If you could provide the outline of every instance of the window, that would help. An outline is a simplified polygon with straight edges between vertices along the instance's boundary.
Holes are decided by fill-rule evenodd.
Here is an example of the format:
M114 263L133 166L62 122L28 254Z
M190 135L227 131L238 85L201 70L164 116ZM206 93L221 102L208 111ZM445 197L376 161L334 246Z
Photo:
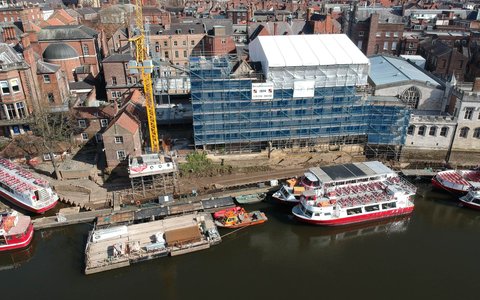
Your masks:
M123 142L123 136L115 136L114 139L115 144L122 144Z
M376 32L376 37L381 37L381 32Z
M81 133L82 140L84 141L88 140L88 134L86 133Z
M7 111L8 117L8 119L12 119L16 118L16 114L14 105L12 104L6 104Z
M78 124L79 128L86 128L86 120L80 119L79 121L78 119Z
M51 160L51 156L50 153L44 153L43 156L43 160L45 161L49 161Z
M413 86L403 92L400 98L405 103L410 107L416 109L418 105L420 97L420 93L419 89Z
M471 120L473 115L474 110L475 109L471 107L467 107L465 110L464 120L465 119Z
M183 57L187 58L185 57L187 57L187 52L185 49L183 52Z
M44 73L43 78L44 83L51 83L50 79L50 75L46 74L45 75Z
M19 102L15 104L17 109L18 115L20 118L24 118L26 117L26 113L25 106L23 102Z
M179 52L177 51L175 51L175 58L178 58L179 56Z
M118 150L116 151L117 157L117 159L120 161L122 161L126 159L126 155L124 150Z
M0 85L1 89L3 95L7 95L10 94L9 86L7 81L0 81Z
M174 41L174 46L177 46L177 41Z
M415 130L415 126L414 125L410 125L408 128L407 133L409 135L413 135Z
M164 53L165 58L169 58L169 53L170 52L166 51Z
M385 37L390 37L390 32L385 32Z
M440 132L440 136L446 137L448 133L449 129L448 127L442 127L441 131Z
M426 127L427 126L420 126L418 131L418 135L422 135L423 136L425 135Z
M103 137L101 133L96 133L95 135L95 139L97 143L103 141Z
M468 135L469 129L468 127L465 127L461 128L460 132L459 137L466 138Z
M359 31L358 34L359 37L363 37L364 35L364 31Z
M101 119L100 122L102 128L104 128L108 126L108 119Z
M226 44L226 39L221 39L221 43L224 44Z
M384 48L384 50L388 50L388 44L390 44L386 41L387 42L384 42L383 50Z
M474 138L480 138L480 128L475 128L473 135Z
M123 94L119 91L112 91L112 98L120 98L122 95Z
M399 33L398 32L394 32L393 35L394 37L398 37L399 35Z
M49 103L53 103L55 102L54 95L53 93L48 93L48 99Z
M168 46L168 42L167 41L163 41L165 42L163 43L166 48Z
M194 46L195 45L195 41L193 40L191 40L191 45Z
M429 135L431 136L435 136L437 131L437 127L436 126L432 126L429 131Z
M114 76L112 76L112 85L117 85L117 78Z
M395 41L393 41L391 46L391 50L393 51L397 49L397 42Z
M411 41L408 46L409 48L413 48L414 46L414 45Z
M363 42L363 40L359 40L357 43L357 47L361 50L362 50Z
M82 45L83 55L89 55L89 49L88 45L84 44Z
M187 41L186 43L185 39L182 43L183 46L186 46Z
M11 80L10 81L11 88L13 92L13 93L17 93L20 92L19 81L18 79L13 79Z

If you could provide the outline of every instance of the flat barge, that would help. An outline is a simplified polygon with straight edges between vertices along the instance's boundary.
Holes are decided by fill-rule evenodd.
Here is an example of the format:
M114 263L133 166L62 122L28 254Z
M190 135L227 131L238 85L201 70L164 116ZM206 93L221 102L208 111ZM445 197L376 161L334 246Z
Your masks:
M128 266L134 263L166 256L175 256L205 249L222 242L217 228L210 214L206 213L194 213L136 224L110 226L103 228L96 228L89 232L85 253L85 274L91 274Z

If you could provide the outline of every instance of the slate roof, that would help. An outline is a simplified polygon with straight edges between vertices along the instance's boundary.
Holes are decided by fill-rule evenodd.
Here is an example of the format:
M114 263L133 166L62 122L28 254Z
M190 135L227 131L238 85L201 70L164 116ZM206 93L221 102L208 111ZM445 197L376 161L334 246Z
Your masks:
M72 40L91 39L98 35L98 32L86 26L82 25L65 25L61 26L48 26L43 28L38 34L38 41L61 40Z
M112 54L104 59L103 62L104 63L108 63L123 62L127 62L134 59L130 54Z
M386 56L384 55L376 55L369 58L371 66L370 70L369 77L375 86L387 85L415 80L421 82L428 82L434 85L443 85L433 77L415 65L402 58Z
M64 43L54 43L47 46L42 55L44 59L48 60L65 59L69 59L74 58L79 56L75 49L69 45Z
M226 35L228 36L233 34L233 21L230 19L201 19L201 21L204 25L206 31L208 35L213 35L213 29L215 25L225 26Z
M37 74L49 74L57 72L60 67L60 66L53 64L41 61L42 60L38 60L37 63Z
M4 43L0 43L0 65L3 65L15 63L20 63L24 62L23 58L9 45Z

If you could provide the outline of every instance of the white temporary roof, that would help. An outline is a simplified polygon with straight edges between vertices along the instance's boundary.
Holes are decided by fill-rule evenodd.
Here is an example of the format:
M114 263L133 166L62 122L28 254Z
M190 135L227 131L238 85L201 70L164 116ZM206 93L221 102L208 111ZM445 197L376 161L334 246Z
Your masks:
M270 36L258 36L255 40L250 43L249 48L250 57L252 61L260 61L266 63L269 68L274 67L316 66L321 65L369 64L369 62L367 58L345 34L322 34L320 35L292 35Z

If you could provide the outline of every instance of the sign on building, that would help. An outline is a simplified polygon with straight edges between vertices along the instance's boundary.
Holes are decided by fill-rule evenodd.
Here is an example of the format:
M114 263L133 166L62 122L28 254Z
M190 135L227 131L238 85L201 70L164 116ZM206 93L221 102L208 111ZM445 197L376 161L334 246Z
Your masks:
M309 98L314 97L315 87L315 81L313 80L304 80L300 81L294 81L294 86L293 97L296 98Z
M273 99L274 95L274 87L273 83L252 83L252 100L258 100Z

